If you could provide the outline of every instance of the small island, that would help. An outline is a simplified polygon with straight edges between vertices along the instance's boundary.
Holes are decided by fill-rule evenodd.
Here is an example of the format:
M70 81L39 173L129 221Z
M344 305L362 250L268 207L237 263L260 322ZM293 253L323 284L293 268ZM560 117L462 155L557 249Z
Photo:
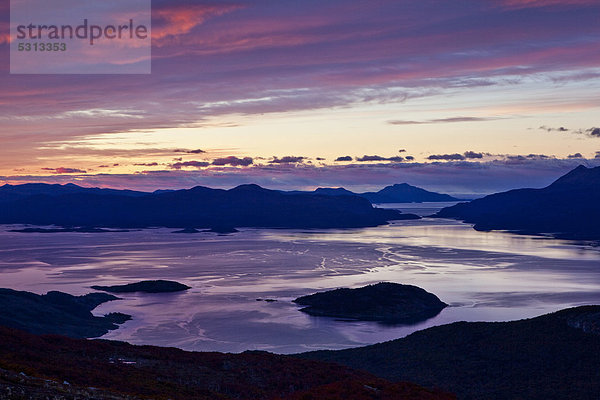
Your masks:
M171 233L184 234L191 234L200 233L201 231L197 229L189 227L181 230L174 231Z
M192 234L199 233L216 233L222 235L240 232L237 229L231 226L214 226L209 229L205 229L201 230L191 227L185 228L181 230L173 231L172 233Z
M131 316L120 313L111 313L101 317L95 316L90 312L99 305L107 301L119 300L115 296L103 293L92 293L82 296L75 296L57 291L51 291L44 295L40 295L24 291L17 291L10 289L0 289L0 325L23 330L35 334L55 334L78 338L90 338L102 336L111 330L117 329L119 325L132 318Z
M300 297L294 300L294 302L305 307L300 310L310 315L340 318L352 320L375 321L386 324L411 324L423 321L439 314L447 305L436 296L416 286L384 282L355 289L342 288Z
M131 293L135 292L154 293L167 293L183 291L190 289L190 287L186 285L174 281L160 280L148 280L135 283L121 285L105 286L91 286L92 289L113 293Z
M127 229L110 229L91 227L69 227L59 228L61 227L53 228L33 228L29 228L17 229L9 230L9 232L24 233L116 233L131 232Z
M203 232L208 232L220 234L228 234L240 232L235 227L226 225L216 225L208 229Z

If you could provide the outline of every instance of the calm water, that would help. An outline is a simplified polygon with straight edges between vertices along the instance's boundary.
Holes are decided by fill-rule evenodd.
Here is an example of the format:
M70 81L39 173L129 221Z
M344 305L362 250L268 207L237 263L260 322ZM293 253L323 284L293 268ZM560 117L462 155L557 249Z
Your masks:
M211 350L235 352L256 349L287 353L318 349L339 349L394 339L426 327L461 320L508 320L534 316L576 305L600 303L600 248L580 243L497 232L487 233L475 232L470 226L455 221L425 219L418 221L401 221L388 226L364 229L311 231L248 229L234 235L222 236L206 233L192 235L174 234L168 228L129 232L88 234L72 233L46 234L8 232L9 226L0 226L0 286L40 293L57 289L74 294L88 294L90 285L127 283L147 279L171 279L193 286L191 290L177 294L124 294L122 300L104 304L94 310L95 315L118 311L133 315L133 319L104 337L140 344L174 346L190 350ZM357 287L380 281L414 284L432 292L451 305L434 318L417 325L388 327L369 322L346 322L304 315L291 300L298 296L336 287ZM435 205L406 205L406 211L428 215ZM256 301L257 298L278 300L274 302Z

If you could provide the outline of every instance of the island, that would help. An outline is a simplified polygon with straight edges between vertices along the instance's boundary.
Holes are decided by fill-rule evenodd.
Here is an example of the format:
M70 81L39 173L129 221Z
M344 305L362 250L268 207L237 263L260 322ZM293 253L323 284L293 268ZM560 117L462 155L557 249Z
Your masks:
M436 296L416 286L385 282L354 289L342 288L300 297L294 300L295 303L304 306L301 311L313 316L325 316L352 320L375 321L385 324L413 324L433 317L440 313L447 305Z
M113 293L131 293L135 292L152 293L167 293L184 291L190 289L191 287L174 281L160 280L148 280L135 283L109 286L98 286L100 285L91 286L92 289Z
M207 232L216 233L221 235L225 235L239 232L237 229L232 226L214 226L209 229L204 231Z
M111 228L126 229L159 227L183 229L185 233L200 229L208 229L217 233L232 233L237 228L279 228L302 229L359 228L379 226L394 220L418 217L408 215L396 210L376 208L366 199L357 195L332 196L319 194L297 193L292 194L263 188L254 184L241 185L229 190L215 189L199 186L190 189L147 193L108 189L82 188L75 185L60 185L28 184L28 187L5 185L0 188L0 224L27 224L41 226L52 225L65 228Z
M194 228L185 228L181 230L174 231L171 233L184 234L192 234L204 232Z
M225 235L240 232L233 227L229 226L217 226L209 229L199 230L195 228L191 228L189 227L181 230L173 231L172 233L184 234L207 233L216 233L220 235Z
M395 184L384 188L377 192L369 192L360 194L360 196L366 198L373 203L410 203L433 202L447 202L458 201L460 200L449 195L430 191L405 183L400 184Z
M120 313L111 313L101 317L95 316L90 312L99 305L108 301L119 300L115 296L103 293L92 293L82 296L75 296L57 291L51 291L44 295L40 295L24 291L17 291L3 287L0 291L0 325L19 329L36 334L57 334L77 338L90 338L102 336L111 330L117 329L119 325L132 318L131 316Z
M130 232L130 230L122 229L108 229L98 228L76 227L69 228L65 227L66 228L31 228L15 229L9 230L9 232L26 233L117 233Z

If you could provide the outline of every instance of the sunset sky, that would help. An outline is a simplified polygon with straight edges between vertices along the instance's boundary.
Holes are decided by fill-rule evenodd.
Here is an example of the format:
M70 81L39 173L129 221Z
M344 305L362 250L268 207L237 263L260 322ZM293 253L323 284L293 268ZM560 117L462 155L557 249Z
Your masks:
M147 190L191 187L197 185L227 188L250 182L277 189L311 189L320 186L342 186L359 191L404 182L443 192L480 194L524 186L544 186L576 165L600 166L600 2L596 0L328 0L152 1L152 74L143 75L9 75L9 0L0 0L0 183L49 182Z

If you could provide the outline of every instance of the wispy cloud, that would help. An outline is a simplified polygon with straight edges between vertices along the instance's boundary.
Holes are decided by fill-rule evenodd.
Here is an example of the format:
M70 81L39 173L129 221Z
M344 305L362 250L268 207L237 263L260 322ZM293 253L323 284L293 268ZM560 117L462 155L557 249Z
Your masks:
M191 4L188 2L176 2L159 4L153 6L152 15L152 37L154 46L161 46L167 44L173 44L177 37L183 35L188 34L195 28L203 23L209 18L225 14L241 8L241 5L227 4Z
M469 122L477 122L494 120L500 118L488 117L450 117L448 118L444 118L427 120L423 121L399 120L392 120L388 121L389 124L394 125L412 125L429 124L446 123Z
M349 162L353 161L353 158L350 156L340 156L335 159L335 162Z
M387 157L385 157L377 155L365 155L361 157L356 157L356 161L359 162L369 162L386 161L399 162L403 162L404 158L399 156Z
M431 155L426 158L429 160L437 160L450 161L454 161L465 160L466 158L464 155L456 153L452 154L437 154Z
M555 127L549 127L544 125L539 127L540 130L544 130L548 132L566 132L570 131L570 130L566 128L561 126L562 127L553 128Z
M50 171L51 173L58 174L84 174L88 173L84 170L75 168L60 167L56 168L51 168L45 167L41 169L45 171Z

